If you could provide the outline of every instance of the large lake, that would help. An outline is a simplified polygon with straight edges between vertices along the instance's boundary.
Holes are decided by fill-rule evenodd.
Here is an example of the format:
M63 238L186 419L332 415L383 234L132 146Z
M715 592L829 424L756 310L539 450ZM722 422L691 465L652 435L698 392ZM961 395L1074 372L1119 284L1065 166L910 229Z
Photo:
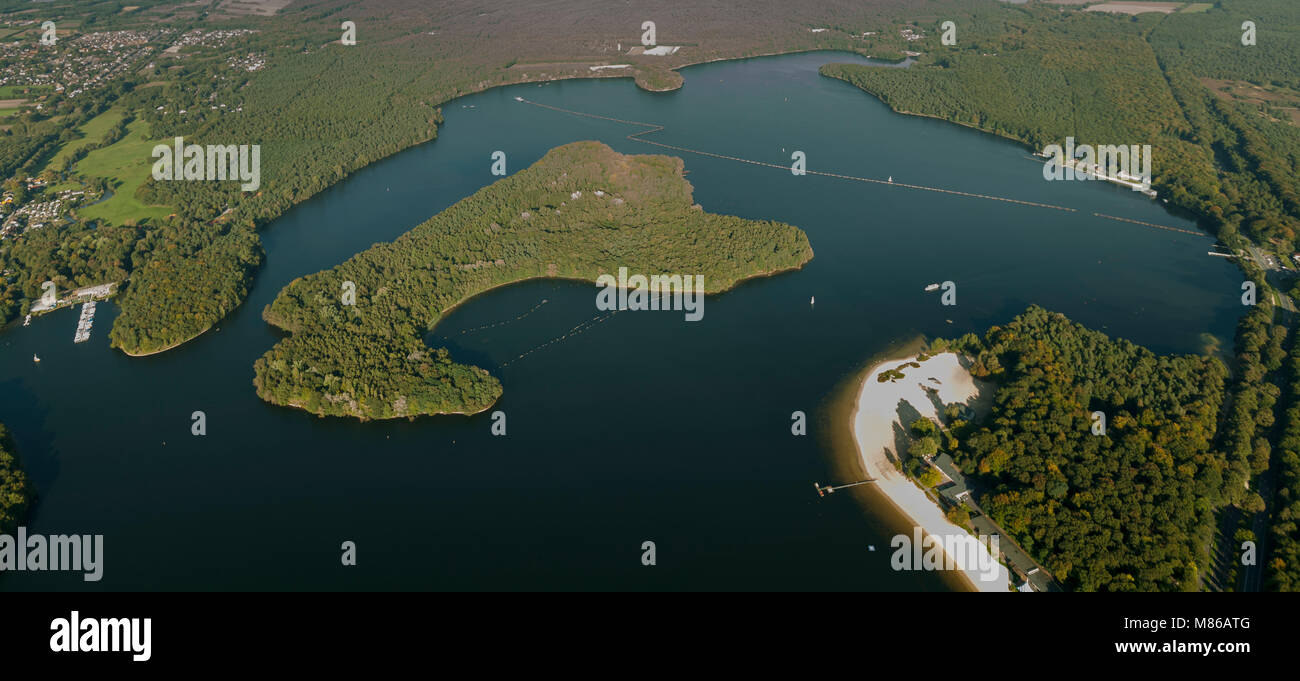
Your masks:
M117 308L102 304L90 343L72 344L78 311L64 310L0 334L0 418L12 431L41 498L27 524L31 533L105 535L104 581L89 585L76 573L8 573L0 581L3 589L828 589L945 590L956 585L942 575L891 571L888 538L907 527L842 495L818 500L811 483L835 481L826 441L830 395L869 359L916 335L954 336L1004 322L1033 302L1164 353L1201 351L1207 332L1231 345L1242 276L1227 260L1207 256L1211 239L1093 217L1094 212L1191 229L1192 224L1131 191L1096 182L1047 182L1021 146L940 121L899 115L851 85L817 75L823 62L859 60L847 54L814 53L692 66L680 91L650 95L624 79L512 86L447 103L439 139L375 164L291 211L263 232L268 258L246 303L214 331L171 353L135 360L108 348L107 333ZM254 394L252 364L278 337L260 318L262 309L291 279L330 267L376 242L389 240L490 182L491 153L505 150L512 173L564 142L596 138L627 154L664 151L624 137L641 128L560 113L516 102L516 96L568 109L667 125L656 141L785 165L795 149L806 152L808 168L1075 207L1073 213L788 172L697 155L683 155L697 201L712 212L786 221L807 231L817 257L801 271L757 280L706 302L704 320L686 324L681 312L623 313L512 363L522 352L558 337L595 315L593 286L537 280L489 292L453 312L429 338L501 377L509 435L493 438L489 414L374 423L324 419L263 403ZM958 283L957 306L946 307L923 286L948 279ZM789 418L796 409L810 414L810 436L792 437ZM191 412L207 413L207 437L190 435ZM342 567L339 546L355 541L359 565ZM656 542L657 566L641 566L642 542ZM516 317L548 300L518 321L470 333L464 331Z

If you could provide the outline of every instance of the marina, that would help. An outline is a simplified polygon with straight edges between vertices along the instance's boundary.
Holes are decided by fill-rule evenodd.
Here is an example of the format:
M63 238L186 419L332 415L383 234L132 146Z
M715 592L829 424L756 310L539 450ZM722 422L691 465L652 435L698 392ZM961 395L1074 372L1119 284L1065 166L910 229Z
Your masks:
M1091 163L1078 159L1066 159L1063 165L1065 169L1070 169L1081 176L1094 178L1114 183L1139 192L1150 198L1157 198L1158 194L1155 190L1151 189L1149 180L1124 171L1106 167L1098 163Z
M82 307L81 313L74 339L74 343L82 343L89 340L94 320L96 305L96 301L90 301L85 303Z

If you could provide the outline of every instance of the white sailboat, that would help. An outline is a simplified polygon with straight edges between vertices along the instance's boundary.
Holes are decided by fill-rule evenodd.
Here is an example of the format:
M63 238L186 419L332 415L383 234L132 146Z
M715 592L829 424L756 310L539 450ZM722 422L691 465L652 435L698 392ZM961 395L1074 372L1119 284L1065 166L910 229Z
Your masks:
M34 363L38 363L42 361L41 360L38 356L34 354L33 359Z
M924 290L927 292L931 292L940 288L940 284L936 283L933 283L926 286Z
M811 297L810 298L810 306L816 305L815 304L815 296Z
M893 183L892 175L888 177L888 183Z

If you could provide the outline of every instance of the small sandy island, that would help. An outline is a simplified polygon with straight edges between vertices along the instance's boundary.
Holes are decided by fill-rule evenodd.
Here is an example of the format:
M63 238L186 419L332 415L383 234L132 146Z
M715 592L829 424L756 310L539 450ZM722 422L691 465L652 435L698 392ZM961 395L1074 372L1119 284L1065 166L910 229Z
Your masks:
M955 402L966 404L978 395L979 391L968 371L962 366L956 353L942 353L920 362L914 357L880 362L869 369L859 391L852 419L852 431L866 474L876 480L875 486L897 507L929 536L937 538L960 537L971 533L949 521L940 507L926 495L918 485L900 471L890 457L897 458L895 427L905 427L899 415L900 408L909 414L914 409L919 415L941 421L935 403L923 386L937 390L936 397L944 404ZM963 572L975 589L982 592L1008 592L1011 578L1005 566L997 562L997 576L991 579L981 573L977 565L965 565ZM905 377L883 382L878 380L882 374L896 368ZM983 553L979 562L987 564L988 550L981 545Z

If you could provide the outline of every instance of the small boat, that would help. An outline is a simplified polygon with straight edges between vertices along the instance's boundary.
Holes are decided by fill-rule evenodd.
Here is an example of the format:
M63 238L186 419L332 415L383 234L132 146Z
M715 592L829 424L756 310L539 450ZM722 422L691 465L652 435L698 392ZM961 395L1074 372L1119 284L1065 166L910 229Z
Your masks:
M25 327L30 326L30 325L32 318L32 314L27 314L23 326Z
M41 360L38 356L34 354L33 359L34 363L38 363L42 361Z
M888 177L888 183L893 183L892 175Z
M815 296L810 298L810 305L815 305Z
M923 289L927 292L931 292L940 288L940 284L936 283L933 283L928 285Z

